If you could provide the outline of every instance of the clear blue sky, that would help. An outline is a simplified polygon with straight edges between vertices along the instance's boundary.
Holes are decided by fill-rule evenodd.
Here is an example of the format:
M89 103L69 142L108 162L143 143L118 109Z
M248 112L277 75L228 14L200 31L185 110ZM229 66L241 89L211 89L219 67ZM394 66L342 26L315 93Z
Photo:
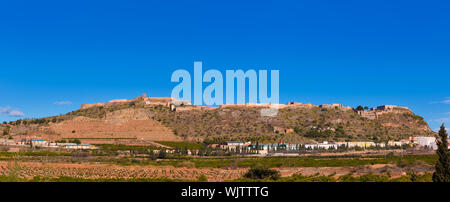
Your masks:
M371 107L386 104L408 106L428 121L434 130L444 122L450 124L450 12L450 3L446 1L338 1L244 1L139 1L135 0L119 1L15 1L0 1L0 57L1 79L0 120L16 120L21 113L26 117L41 117L64 113L77 109L81 103L99 102L119 98L133 98L145 92L151 96L169 96L175 84L169 81L173 71L180 68L192 70L194 61L203 61L205 69L280 69L280 102L295 101L317 104L328 103L341 103L349 106L366 105Z

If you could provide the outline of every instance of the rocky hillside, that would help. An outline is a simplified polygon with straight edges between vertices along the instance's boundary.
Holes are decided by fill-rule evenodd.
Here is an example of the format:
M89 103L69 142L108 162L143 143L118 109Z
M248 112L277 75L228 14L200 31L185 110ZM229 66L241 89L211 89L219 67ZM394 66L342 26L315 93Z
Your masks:
M8 124L4 124L0 130L7 130L6 125L10 128L3 135L15 138L38 137L55 140L65 138L98 139L102 138L113 139L128 139L158 141L203 141L213 143L218 143L229 140L247 140L265 142L277 142L282 140L294 143L302 143L320 141L342 141L347 140L351 141L368 140L376 141L397 140L411 136L426 136L434 135L423 118L406 109L401 109L380 113L375 120L361 116L361 112L330 107L326 108L317 106L305 107L285 107L279 110L278 115L274 117L264 117L260 115L261 107L230 106L226 107L210 108L191 106L178 106L175 111L170 105L158 104L147 105L142 100L137 99L130 102L108 106L95 106L78 110L60 116L29 120L19 120Z
M376 141L397 140L411 136L428 136L433 134L427 123L422 118L409 111L401 113L396 112L381 114L377 120L371 120L360 116L353 110L345 111L337 109L322 109L318 107L308 108L288 108L280 109L277 117L261 117L260 112L261 108L255 107L230 107L208 110L189 110L177 112L172 112L165 110L161 110L155 113L155 119L161 122L168 127L174 130L174 133L183 137L196 138L214 142L220 142L226 140L258 140L264 142L278 141L282 139L286 141L302 143L315 141L370 140Z

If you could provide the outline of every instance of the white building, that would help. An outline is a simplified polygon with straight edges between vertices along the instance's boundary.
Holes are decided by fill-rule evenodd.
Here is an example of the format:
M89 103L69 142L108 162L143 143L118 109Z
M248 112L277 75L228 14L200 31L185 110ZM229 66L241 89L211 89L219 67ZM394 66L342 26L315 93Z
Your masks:
M414 143L424 147L432 148L433 149L437 149L436 138L434 137L414 137L413 139Z
M310 144L306 144L304 145L306 149L328 149L326 150L332 149L330 148L336 149L338 148L338 144L331 144L326 141L322 142L324 143Z
M31 142L32 146L36 146L43 147L48 146L48 142L44 140L31 140Z
M38 146L39 147L44 147L48 146L48 142L44 140L22 140L17 142L17 145L23 146L28 145L30 145L34 147Z
M229 141L225 143L227 144L225 145L230 146L247 146L251 144L251 142L245 142L233 141Z
M88 144L79 145L75 144L68 144L64 146L66 147L64 148L69 149L96 149L95 146Z

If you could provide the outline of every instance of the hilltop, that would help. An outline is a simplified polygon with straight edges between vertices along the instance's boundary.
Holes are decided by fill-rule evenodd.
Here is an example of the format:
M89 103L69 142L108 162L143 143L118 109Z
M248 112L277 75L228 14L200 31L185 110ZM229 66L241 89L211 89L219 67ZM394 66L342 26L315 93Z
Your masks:
M278 142L282 140L294 143L305 143L321 141L352 141L367 140L376 141L397 140L412 136L429 136L434 134L422 117L415 115L409 108L387 105L370 109L345 107L339 104L321 105L306 104L291 102L284 105L278 105L279 111L277 115L273 117L261 116L261 109L271 106L262 104L228 105L217 107L205 107L192 105L188 102L167 98L153 98L144 95L130 100L114 100L103 103L83 104L80 109L60 116L26 120L17 120L1 126L0 130L6 131L3 136L18 139L40 138L54 141L64 139L79 139L86 143L152 144L156 141L196 141L212 143L218 143L229 140L244 140L264 142Z

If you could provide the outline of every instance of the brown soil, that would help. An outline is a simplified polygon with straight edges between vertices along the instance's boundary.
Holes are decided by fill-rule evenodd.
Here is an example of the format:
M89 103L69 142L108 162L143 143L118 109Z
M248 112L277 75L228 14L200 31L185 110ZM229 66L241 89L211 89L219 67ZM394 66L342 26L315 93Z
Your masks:
M36 176L52 178L57 178L63 176L88 179L109 178L137 179L135 178L166 178L184 180L197 180L201 175L205 175L209 182L231 180L239 178L246 172L246 169L239 168L235 169L205 168L182 168L168 167L146 166L124 166L101 164L83 164L61 163L49 163L25 162L20 163L19 176L23 178L30 179ZM9 173L8 162L4 161L0 161L0 175Z
M133 178L164 178L184 180L196 180L199 176L204 175L212 182L234 180L242 177L247 170L246 168L235 168L231 169L221 168L191 168L163 166L124 166L104 164L90 164L84 163L80 164L70 163L51 163L29 162L21 162L19 172L20 177L30 179L36 176L52 178L56 178L64 176L89 179L106 178L122 178L126 179ZM294 174L301 174L305 176L311 176L317 174L327 176L332 175L336 178L344 175L351 174L354 176L359 176L371 173L376 174L385 174L388 170L393 178L407 175L405 170L391 164L379 164L375 165L349 167L297 167L277 168L283 177L291 176ZM0 175L4 174L8 175L11 162L4 161L0 161ZM418 175L427 172L432 172L433 167L425 167L417 170Z
M105 143L109 143L114 140L122 138L128 138L135 139L139 141L182 141L182 138L177 136L169 129L158 122L148 118L143 118L133 119L116 112L116 115L111 115L104 119L92 119L84 117L78 117L72 120L62 122L57 124L52 124L49 129L57 134L60 134L60 138L93 138L91 139L84 139L83 142L96 144ZM99 138L107 138L105 139L97 139Z

